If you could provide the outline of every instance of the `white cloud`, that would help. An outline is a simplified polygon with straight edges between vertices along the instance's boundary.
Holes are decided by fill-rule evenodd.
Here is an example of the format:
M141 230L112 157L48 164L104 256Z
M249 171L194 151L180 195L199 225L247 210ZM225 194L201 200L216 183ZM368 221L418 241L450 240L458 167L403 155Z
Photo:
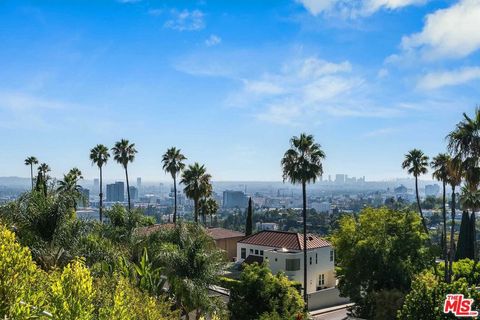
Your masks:
M417 87L421 89L428 89L426 90L436 89L447 86L453 86L463 84L476 79L480 79L480 67L467 67L451 71L432 72L425 75L417 82Z
M49 99L44 98L23 93L15 92L4 92L0 91L0 108L2 108L14 111L28 111L46 109L62 109L74 106L73 105L65 102Z
M181 11L171 10L172 18L165 22L164 26L171 29L181 31L194 31L203 29L205 27L204 18L204 13L199 10L191 10L193 11L185 10Z
M435 59L444 57L453 58L462 58L476 51L480 48L480 0L462 0L448 8L438 10L426 16L425 23L422 31L403 38L401 46L406 54L419 50L423 57L427 59Z
M327 115L335 117L388 117L395 116L398 110L374 106L367 97L369 89L365 80L353 73L352 66L348 61L338 62L326 61L313 57L294 60L282 66L278 73L267 73L255 78L244 79L242 87L239 91L231 94L227 100L227 104L231 106L251 108L259 120L280 124L298 125L303 123L310 122L321 115Z
M212 34L205 41L205 45L209 47L214 46L220 44L222 40L219 36Z
M322 14L341 16L345 18L352 18L360 16L367 16L373 14L378 11L383 9L390 10L396 10L407 6L423 4L429 0L297 0L297 2L301 3L309 13L315 16Z
M371 138L385 136L395 132L396 131L398 131L394 128L390 128L390 127L388 128L383 128L371 131L364 134L363 137L367 138Z

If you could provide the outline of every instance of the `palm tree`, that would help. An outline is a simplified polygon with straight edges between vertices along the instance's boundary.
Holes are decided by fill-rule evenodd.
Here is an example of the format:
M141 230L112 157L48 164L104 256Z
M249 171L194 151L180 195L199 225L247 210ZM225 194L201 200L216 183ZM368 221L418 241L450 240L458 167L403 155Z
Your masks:
M418 208L426 234L429 234L425 219L422 211L419 194L418 185L418 177L422 174L426 174L428 170L428 157L421 150L417 149L413 149L406 154L404 162L402 164L402 168L407 170L408 173L413 175L415 179L415 184L416 196Z
M218 204L216 200L210 197L207 198L202 198L199 202L199 212L202 217L202 219L205 226L206 224L206 217L210 215L210 226L214 225L213 224L213 216L218 210Z
M184 169L185 165L183 161L187 159L181 152L181 150L173 147L167 150L162 159L163 165L163 170L166 172L171 174L174 184L174 210L173 223L176 224L177 218L177 192L176 179L178 174Z
M50 178L47 173L51 171L51 170L49 166L45 163L41 163L37 169L38 171L37 183L36 188L39 192L42 188L43 190L44 196L47 197L47 183Z
M456 155L460 155L464 159L467 157L472 157L477 159L480 154L480 108L477 107L475 110L475 114L473 118L471 118L464 113L463 115L464 119L456 125L456 129L447 135L448 143L448 148L450 152Z
M315 142L313 136L302 133L299 137L295 136L291 138L290 142L291 148L286 151L281 161L283 172L283 178L284 182L287 180L294 184L300 183L302 185L303 205L302 216L303 214L303 240L304 262L304 298L306 308L308 308L307 281L307 228L306 223L307 219L306 210L307 206L306 193L306 184L314 181L323 174L322 160L325 158L325 153L321 150L321 146Z
M462 180L462 162L458 157L454 157L449 160L448 165L448 178L447 180L452 190L451 199L451 223L450 238L449 265L449 277L447 281L451 283L453 271L453 262L455 255L455 239L454 235L455 231L456 204L456 193L455 191L456 187L460 185Z
M135 158L137 151L134 143L130 143L129 140L123 139L120 141L116 142L115 146L112 149L114 156L114 160L118 163L122 165L125 171L127 188L128 207L131 211L131 203L129 183L128 174L128 163L133 162Z
M198 223L199 205L199 201L202 197L206 197L210 196L212 191L211 178L210 174L206 173L206 169L204 165L199 165L196 161L193 165L189 165L188 168L183 171L181 183L185 186L184 191L186 196L194 201L194 219L196 223Z
M31 186L33 192L34 186L33 169L33 165L39 164L38 163L37 157L31 156L25 159L25 165L29 165L31 170Z
M475 194L480 182L480 170L479 166L480 148L480 110L477 106L473 117L469 117L466 113L462 114L464 119L457 124L455 129L451 133L447 135L449 150L457 160L459 166L458 173L463 174L467 184L467 191L473 195ZM475 268L477 262L476 253L475 251ZM465 199L466 195L463 196Z
M450 159L449 154L441 153L432 159L431 166L434 171L432 177L442 182L443 190L442 205L443 223L442 241L443 245L443 256L445 263L445 281L447 282L449 278L448 270L447 253L448 255L447 246L447 229L446 206L446 186L448 178L448 167Z
M109 150L104 144L99 144L90 150L90 160L92 161L92 165L97 165L99 169L99 197L100 201L99 206L99 217L101 223L103 220L103 186L102 182L103 178L102 170L103 166L107 163L109 156L110 158Z
M57 191L64 195L69 199L70 199L73 204L73 207L76 211L77 205L77 200L80 199L84 200L81 192L82 188L78 183L79 180L83 178L81 171L77 168L72 168L66 175L65 173L63 180L58 181L59 187L58 185Z

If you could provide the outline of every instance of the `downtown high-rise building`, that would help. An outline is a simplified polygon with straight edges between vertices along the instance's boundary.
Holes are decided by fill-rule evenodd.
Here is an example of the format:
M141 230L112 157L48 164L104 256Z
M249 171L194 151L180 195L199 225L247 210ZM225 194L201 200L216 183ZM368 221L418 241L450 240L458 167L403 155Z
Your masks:
M106 199L107 202L124 202L125 200L125 189L124 182L116 182L113 184L107 184L106 189L107 192Z
M248 199L246 195L243 191L235 191L227 190L223 192L223 208L246 208L248 204Z

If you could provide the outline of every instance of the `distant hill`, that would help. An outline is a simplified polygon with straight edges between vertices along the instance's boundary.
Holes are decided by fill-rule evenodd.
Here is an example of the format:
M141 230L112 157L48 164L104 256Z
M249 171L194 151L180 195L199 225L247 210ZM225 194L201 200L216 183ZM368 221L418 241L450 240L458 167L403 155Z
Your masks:
M30 178L14 177L0 177L0 186L17 187L22 187L28 188L31 184Z

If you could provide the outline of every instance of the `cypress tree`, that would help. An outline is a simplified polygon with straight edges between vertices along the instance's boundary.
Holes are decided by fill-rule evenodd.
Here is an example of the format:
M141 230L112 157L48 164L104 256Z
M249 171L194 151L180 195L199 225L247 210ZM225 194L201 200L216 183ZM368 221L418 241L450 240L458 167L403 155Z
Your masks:
M246 221L245 234L247 236L251 235L253 231L253 214L252 201L251 196L249 199L247 213Z
M460 228L459 236L457 244L457 246L455 254L455 260L457 261L461 259L468 258L469 250L469 242L471 241L470 234L470 228L471 230L470 223L470 218L468 212L464 211L462 217Z
M475 243L476 239L476 227L475 225L476 221L475 217L475 213L474 212L470 215L469 224L469 236L467 249L467 258L474 260L475 258L475 251L476 247Z

